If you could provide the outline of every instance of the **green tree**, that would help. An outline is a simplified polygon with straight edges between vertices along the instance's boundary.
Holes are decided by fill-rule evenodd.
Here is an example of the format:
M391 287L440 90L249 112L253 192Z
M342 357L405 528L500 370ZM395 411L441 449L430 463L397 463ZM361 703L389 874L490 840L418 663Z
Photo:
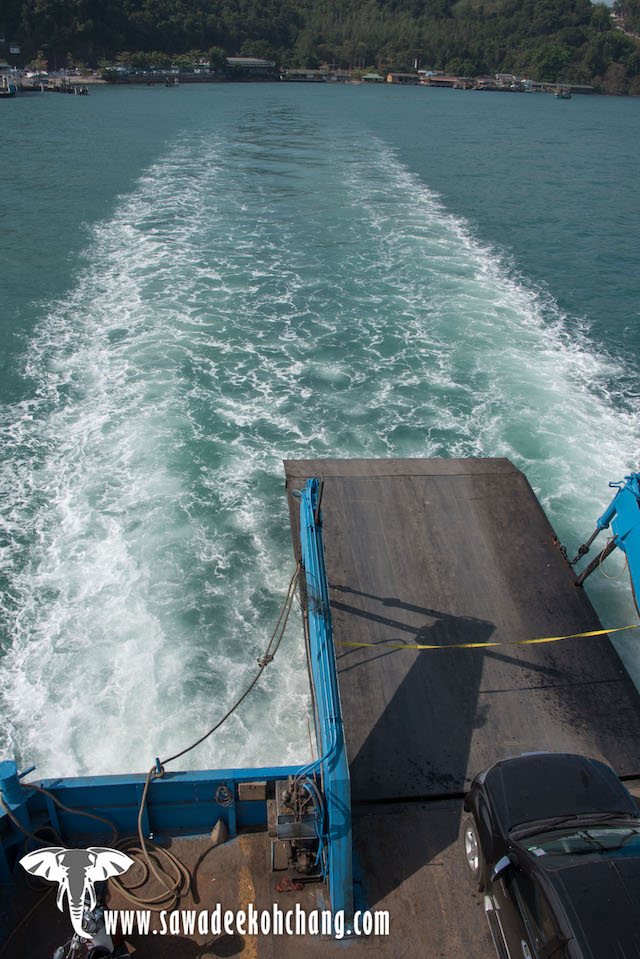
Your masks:
M590 25L596 32L601 33L608 31L612 29L610 10L604 3L599 3L594 6L590 19Z
M36 57L27 63L27 69L32 71L43 72L47 70L47 62L44 57L43 50L38 50Z
M463 60L459 57L454 57L447 62L445 68L446 73L453 75L464 75L463 68Z
M567 66L570 60L571 53L568 47L556 41L553 41L546 44L542 47L538 57L538 78L543 81L550 82L556 82L565 78L565 74Z
M629 84L626 70L621 63L612 63L608 68L605 74L603 82L603 88L607 94L620 95L627 93Z
M208 57L211 69L215 71L223 69L226 65L226 55L224 49L219 46L213 46L209 48Z

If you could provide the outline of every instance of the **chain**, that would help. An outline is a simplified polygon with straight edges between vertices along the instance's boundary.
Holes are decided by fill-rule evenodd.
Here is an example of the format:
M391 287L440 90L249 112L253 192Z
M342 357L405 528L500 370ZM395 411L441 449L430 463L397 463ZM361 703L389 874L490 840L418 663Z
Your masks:
M554 544L558 549L570 567L573 567L589 550L594 540L600 531L598 527L596 529L587 542L580 546L577 554L573 560L569 560L566 548L559 541L556 536L554 539Z

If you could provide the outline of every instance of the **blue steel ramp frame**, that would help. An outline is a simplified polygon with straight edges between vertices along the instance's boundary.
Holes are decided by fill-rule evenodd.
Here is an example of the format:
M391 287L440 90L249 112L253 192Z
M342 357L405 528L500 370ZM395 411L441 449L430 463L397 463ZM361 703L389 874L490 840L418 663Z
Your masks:
M610 487L619 487L613 500L597 522L598 531L606 529L611 525L616 545L626 554L633 586L637 599L640 599L640 473L633 473L625 477L624 482L616 483L608 483Z
M326 808L327 872L332 909L334 913L342 911L348 920L353 916L352 839L350 777L346 750L338 681L324 553L322 522L319 499L321 491L318 479L314 478L307 481L305 488L300 491L300 533L301 555L307 593L310 664L316 704L319 759L302 770L306 775L321 771Z

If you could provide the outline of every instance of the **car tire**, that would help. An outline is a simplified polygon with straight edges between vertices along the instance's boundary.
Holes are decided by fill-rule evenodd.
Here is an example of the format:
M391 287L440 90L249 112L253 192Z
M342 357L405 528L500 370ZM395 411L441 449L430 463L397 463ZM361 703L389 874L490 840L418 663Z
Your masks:
M487 884L486 861L483 853L475 820L472 815L465 815L462 824L462 837L465 860L469 874L480 892L485 890Z

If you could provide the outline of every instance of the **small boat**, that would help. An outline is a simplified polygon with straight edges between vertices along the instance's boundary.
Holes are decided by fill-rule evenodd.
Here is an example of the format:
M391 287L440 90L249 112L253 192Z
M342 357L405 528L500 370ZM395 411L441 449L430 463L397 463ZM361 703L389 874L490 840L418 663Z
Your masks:
M17 87L14 81L7 77L0 77L0 98L4 98L15 97L17 93Z
M10 70L9 65L4 63L0 65L0 98L4 98L15 97L18 91L18 87L16 78Z
M572 97L569 88L559 88L555 94L555 98L560 99L571 99Z

